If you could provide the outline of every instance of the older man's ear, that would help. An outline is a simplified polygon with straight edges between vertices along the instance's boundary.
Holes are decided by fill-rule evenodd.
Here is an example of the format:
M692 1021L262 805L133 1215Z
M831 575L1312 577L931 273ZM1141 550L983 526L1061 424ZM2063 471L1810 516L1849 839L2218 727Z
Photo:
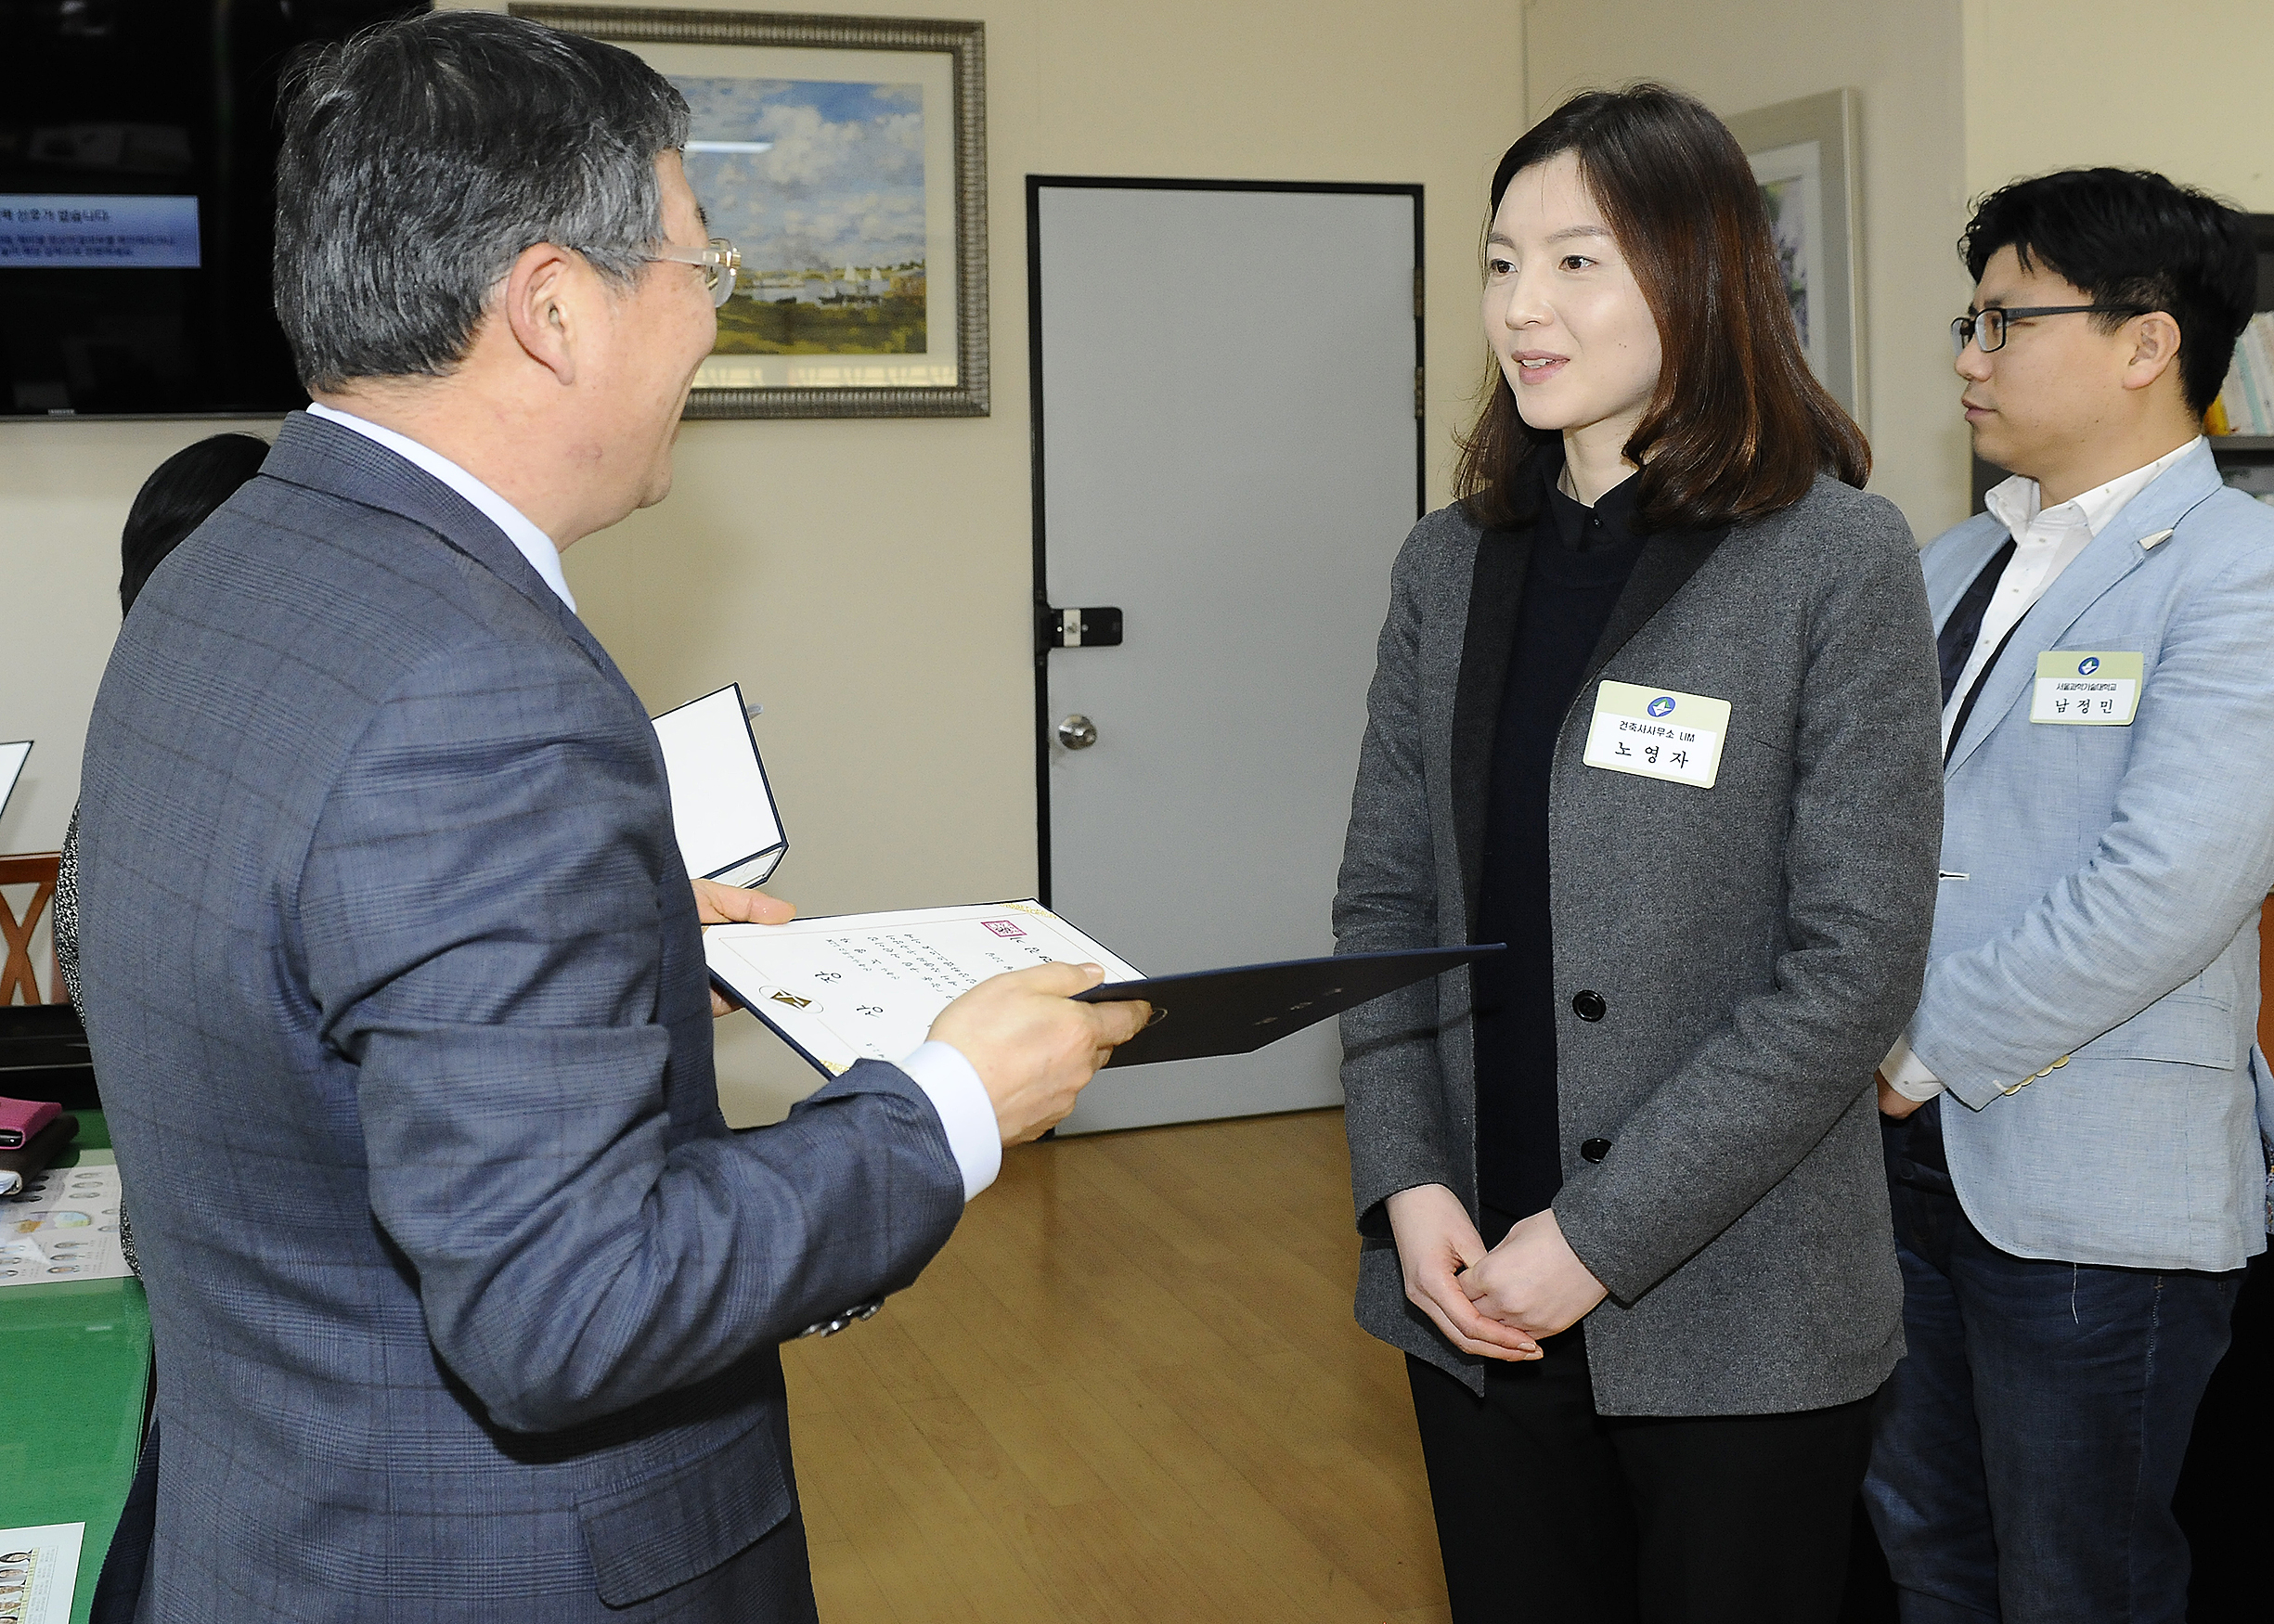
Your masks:
M696 878L691 881L701 923L707 924L742 922L773 924L784 923L796 916L795 906L757 891L731 886L709 879ZM714 985L709 995L715 1019L733 1012L740 1006L725 998Z

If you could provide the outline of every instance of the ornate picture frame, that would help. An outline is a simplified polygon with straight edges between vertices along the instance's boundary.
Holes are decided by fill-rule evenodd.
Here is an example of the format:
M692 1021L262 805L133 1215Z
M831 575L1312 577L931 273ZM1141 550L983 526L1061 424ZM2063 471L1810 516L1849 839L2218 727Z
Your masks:
M720 317L720 343L699 374L684 415L690 419L968 417L989 414L984 23L975 21L517 3L510 14L628 48L674 80L695 113L688 151L689 174L717 234L738 241L743 266Z
M1788 288L1810 364L1822 383L1867 433L1867 352L1864 309L1859 97L1854 90L1844 88L1732 116L1726 122L1752 165L1785 266Z

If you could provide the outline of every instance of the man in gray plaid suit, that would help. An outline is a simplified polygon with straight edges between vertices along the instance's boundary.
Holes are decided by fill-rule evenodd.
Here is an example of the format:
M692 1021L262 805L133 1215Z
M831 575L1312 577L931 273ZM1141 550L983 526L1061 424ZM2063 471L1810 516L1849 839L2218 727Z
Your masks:
M697 899L677 853L658 745L639 700L574 612L558 550L667 492L671 442L733 262L711 245L679 164L688 110L665 80L624 51L488 13L433 14L361 36L316 62L295 92L278 175L277 305L316 406L288 419L265 468L159 569L128 618L97 699L84 770L82 968L88 1025L146 1269L158 1368L155 1516L135 1617L174 1623L810 1619L813 1613L777 1345L911 1282L1014 1143L1054 1122L1143 1006L1071 1003L1095 970L1043 966L975 988L899 1065L861 1063L769 1130L730 1135L716 1105ZM707 916L772 917L766 900L712 889Z

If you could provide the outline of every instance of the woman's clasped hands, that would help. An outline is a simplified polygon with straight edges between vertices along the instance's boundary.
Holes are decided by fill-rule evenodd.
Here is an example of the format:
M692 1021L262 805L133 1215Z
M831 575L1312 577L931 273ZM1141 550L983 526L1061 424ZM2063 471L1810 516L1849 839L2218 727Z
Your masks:
M1386 1203L1402 1269L1407 1297L1464 1353L1518 1362L1541 1357L1537 1339L1566 1330L1596 1307L1608 1293L1567 1244L1552 1210L1544 1210L1515 1224L1499 1245L1488 1250L1462 1202L1445 1186L1431 1184L1401 1191Z
M1545 1209L1514 1224L1503 1241L1460 1276L1458 1282L1479 1313L1508 1326L1519 1327L1535 1337L1555 1334L1570 1328L1604 1300L1608 1291L1571 1249L1552 1209Z

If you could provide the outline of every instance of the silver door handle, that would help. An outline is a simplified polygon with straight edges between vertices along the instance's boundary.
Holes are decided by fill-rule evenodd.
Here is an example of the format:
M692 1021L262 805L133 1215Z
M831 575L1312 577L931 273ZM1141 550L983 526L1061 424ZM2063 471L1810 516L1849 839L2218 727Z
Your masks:
M1099 735L1095 724L1088 716L1077 714L1066 716L1057 725L1055 731L1059 741L1068 750L1087 749L1097 742Z

